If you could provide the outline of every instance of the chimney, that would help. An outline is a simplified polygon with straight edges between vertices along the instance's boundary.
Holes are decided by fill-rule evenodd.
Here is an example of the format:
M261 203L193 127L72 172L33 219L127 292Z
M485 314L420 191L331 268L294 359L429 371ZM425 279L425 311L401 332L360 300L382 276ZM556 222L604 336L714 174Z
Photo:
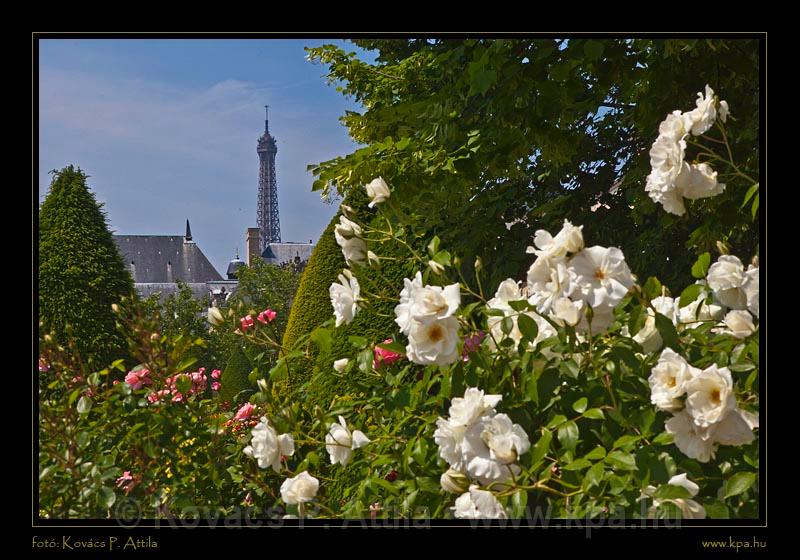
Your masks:
M260 229L256 227L254 228L248 228L246 236L246 262L249 267L256 260L260 257Z

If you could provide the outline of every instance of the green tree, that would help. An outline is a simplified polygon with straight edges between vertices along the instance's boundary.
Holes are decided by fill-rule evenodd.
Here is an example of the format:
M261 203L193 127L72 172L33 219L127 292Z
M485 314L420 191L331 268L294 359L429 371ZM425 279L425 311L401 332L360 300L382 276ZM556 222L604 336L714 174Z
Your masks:
M77 351L89 361L101 366L124 355L125 344L116 328L111 305L133 292L133 282L123 263L108 227L105 213L87 186L87 176L80 168L76 169L71 165L55 173L49 193L40 210L39 217L39 315L45 329L56 334L57 339L75 338Z
M349 111L342 119L354 140L364 145L352 153L316 165L314 189L346 193L380 175L390 183L393 199L409 216L411 240L438 235L444 245L461 254L467 279L472 273L472 258L481 256L493 284L524 271L525 251L537 229L558 230L564 218L583 225L586 235L623 248L633 268L645 277L657 274L667 283L681 285L690 280L687 272L696 254L715 249L717 240L731 244L733 252L748 259L758 248L757 212L752 223L740 221L739 202L744 200L758 168L759 44L756 40L567 39L417 40L356 40L354 44L375 54L374 64L330 45L309 49L309 59L328 65L330 81L364 107L362 112ZM695 201L684 218L666 215L643 192L649 168L648 150L661 120L677 107L693 107L694 95L708 84L729 103L733 115L747 115L729 144L742 173L720 178L734 196Z

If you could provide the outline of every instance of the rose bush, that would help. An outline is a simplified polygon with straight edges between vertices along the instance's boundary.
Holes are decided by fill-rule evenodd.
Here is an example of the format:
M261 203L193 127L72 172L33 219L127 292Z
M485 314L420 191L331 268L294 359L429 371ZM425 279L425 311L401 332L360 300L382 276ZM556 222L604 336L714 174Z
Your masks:
M128 325L147 352L128 383L107 386L68 404L68 424L80 429L119 410L118 428L95 443L94 454L104 447L124 453L86 485L107 506L117 492L145 492L156 512L184 505L191 481L194 499L228 512L242 502L259 513L332 518L362 517L507 518L530 517L757 517L759 489L759 273L755 254L746 271L742 259L723 253L712 266L710 253L701 254L690 271L697 282L671 290L656 278L638 278L620 248L603 246L584 234L583 226L565 219L559 231L537 230L520 275L489 286L481 261L475 260L472 280L465 279L460 258L443 247L438 236L419 238L392 196L391 178L386 174L365 186L372 203L359 215L349 207L334 232L348 267L330 287L330 319L284 349L272 331L272 319L253 310L208 316L213 329L234 334L265 351L252 358L259 388L239 412L222 411L200 375L190 375L186 340L146 342L153 337L140 319ZM728 107L708 86L691 111L668 114L650 151L652 170L644 189L665 211L681 215L691 211L698 198L731 196L718 177L742 180L728 151L720 153L716 146L727 145ZM396 328L373 340L351 335L351 350L335 358L327 376L359 376L358 390L309 407L302 388L289 394L277 382L313 359L309 344L328 349L334 334L376 301L393 301ZM169 434L177 448L192 440L206 459L178 485L175 462L149 463L141 442L122 433L136 431L134 421L142 423L141 434ZM380 244L387 241L404 246L417 271L399 285L374 282L381 269ZM75 369L45 352L41 364L70 373ZM183 502L164 498L165 487L183 496ZM83 477L80 465L69 464L67 471ZM160 452L173 459L163 438Z

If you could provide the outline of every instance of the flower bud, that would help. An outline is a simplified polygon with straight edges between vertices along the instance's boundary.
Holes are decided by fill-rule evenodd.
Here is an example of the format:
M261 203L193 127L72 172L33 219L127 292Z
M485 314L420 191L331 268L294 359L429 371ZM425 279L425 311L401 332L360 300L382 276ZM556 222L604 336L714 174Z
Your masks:
M716 246L721 255L726 255L730 254L730 245L726 242L721 241L717 241Z
M428 265L433 272L437 275L441 275L444 271L444 267L440 264L435 261L431 260L428 263Z
M454 469L450 469L442 474L440 478L441 487L446 491L455 494L462 494L469 490L469 480L465 473Z
M380 262L379 258L375 253L371 251L367 251L367 259L370 266L380 267Z
M476 257L474 264L474 267L476 272L480 272L482 270L483 266L482 261L480 257Z
M116 313L119 313L120 309L119 305L117 303L113 303L111 306L112 311Z
M344 358L334 361L333 366L335 370L339 373L343 373L347 367L349 363L349 359L345 358Z

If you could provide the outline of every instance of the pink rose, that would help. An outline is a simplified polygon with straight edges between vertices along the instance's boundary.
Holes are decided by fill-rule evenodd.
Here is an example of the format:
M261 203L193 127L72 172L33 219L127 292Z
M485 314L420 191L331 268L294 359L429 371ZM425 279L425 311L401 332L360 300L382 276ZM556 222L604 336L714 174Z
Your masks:
M405 357L404 354L391 351L380 347L376 345L374 349L374 355L373 368L377 369L383 365L389 365ZM383 341L383 344L390 344L394 341L390 338Z
M270 309L268 309L258 314L257 318L261 323L266 324L270 323L276 318L277 314L276 312Z
M124 471L123 475L116 479L116 483L117 487L121 487L126 486L133 481L133 477L131 476L130 471Z
M152 384L152 380L149 377L150 372L146 369L141 369L128 372L125 378L125 382L130 385L133 390L138 390L145 386Z
M220 383L215 381L216 382L212 382L211 387L213 391L219 391L221 387L221 385Z
M213 371L212 369L211 377L214 379L219 379L221 375L221 371L218 369L214 369Z
M236 421L241 421L246 419L250 417L253 412L255 408L251 403L246 403L238 410L233 419Z
M248 315L240 319L241 327L243 331L246 331L254 325L254 321L251 315Z

